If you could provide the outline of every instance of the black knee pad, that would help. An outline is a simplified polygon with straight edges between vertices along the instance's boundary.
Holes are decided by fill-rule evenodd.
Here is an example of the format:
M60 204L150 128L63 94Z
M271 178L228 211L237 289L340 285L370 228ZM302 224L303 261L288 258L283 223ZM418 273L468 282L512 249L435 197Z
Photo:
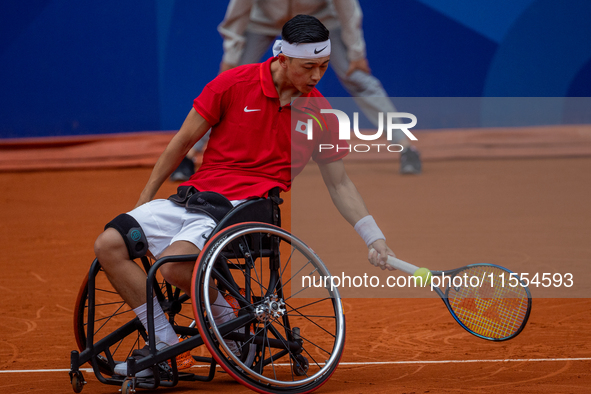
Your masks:
M147 239L139 223L131 216L127 214L121 214L105 226L105 230L108 228L113 228L121 234L127 247L130 258L133 259L145 256L148 250L148 244Z

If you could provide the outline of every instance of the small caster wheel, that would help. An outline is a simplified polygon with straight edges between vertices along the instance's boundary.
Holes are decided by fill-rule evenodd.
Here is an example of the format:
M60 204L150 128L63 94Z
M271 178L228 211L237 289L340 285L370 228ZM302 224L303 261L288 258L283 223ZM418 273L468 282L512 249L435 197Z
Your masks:
M73 390L76 393L80 393L83 389L83 388L86 383L84 380L82 373L78 371L78 372L72 374L71 382Z
M131 380L127 380L127 379L123 382L122 386L121 391L122 394L132 394L136 392L133 381Z
M296 356L294 362L293 367L293 371L296 376L303 376L307 374L309 367L309 363L307 359L307 358L300 354Z

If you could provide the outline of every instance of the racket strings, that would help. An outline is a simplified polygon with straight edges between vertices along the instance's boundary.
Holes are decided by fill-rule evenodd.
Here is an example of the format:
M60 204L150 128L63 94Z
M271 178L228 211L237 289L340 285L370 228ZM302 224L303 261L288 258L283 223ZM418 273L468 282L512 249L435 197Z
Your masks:
M456 318L470 330L479 335L492 339L504 339L512 336L520 331L526 320L529 307L529 298L527 292L520 285L513 287L509 285L509 273L501 268L486 266L475 266L462 271L455 275L470 278L475 276L480 279L477 286L471 286L469 281L463 281L462 286L456 287L451 286L448 293L449 304Z

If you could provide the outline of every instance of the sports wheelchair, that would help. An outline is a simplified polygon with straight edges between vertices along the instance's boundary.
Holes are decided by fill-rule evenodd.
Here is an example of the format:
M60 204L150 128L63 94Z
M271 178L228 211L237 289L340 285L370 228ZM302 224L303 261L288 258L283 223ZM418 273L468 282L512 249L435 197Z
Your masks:
M295 280L298 275L316 276L319 283L330 274L318 256L300 240L280 227L279 190L272 190L267 198L249 200L235 207L219 222L199 255L167 256L156 261L141 256L141 263L147 274L146 286L148 317L147 332L133 312L112 288L98 260L94 260L78 294L74 317L75 336L79 350L71 351L70 380L75 393L81 392L85 383L80 367L89 362L96 377L101 383L120 386L123 394L133 393L137 388L154 389L160 386L173 387L180 381L211 381L219 364L236 381L259 393L302 393L314 391L328 380L340 362L345 340L345 321L338 290L328 287L300 286ZM177 344L158 351L155 344L152 295L155 295L176 332L182 340ZM182 261L195 261L191 294L187 294L162 279L159 270L162 265ZM218 325L213 318L208 290L211 285L235 298L239 305L235 318ZM176 356L189 350L197 365L180 372L177 366ZM133 350L141 348L145 343L149 344L149 355L136 360L130 357ZM114 374L115 364L127 361L127 377ZM138 378L137 373L150 368L152 376ZM203 344L208 350L194 356ZM234 343L234 351L228 344Z

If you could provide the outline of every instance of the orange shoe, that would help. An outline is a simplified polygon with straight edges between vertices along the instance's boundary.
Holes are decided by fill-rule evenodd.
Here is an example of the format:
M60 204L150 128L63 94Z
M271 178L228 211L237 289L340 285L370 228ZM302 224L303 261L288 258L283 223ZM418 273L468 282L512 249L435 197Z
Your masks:
M224 298L233 309L233 311L236 317L238 317L240 306L238 302L233 296L228 293L224 294ZM239 293L244 297L246 297L244 288L239 288Z
M196 363L191 354L190 351L187 351L177 356L176 357L176 362L178 371L182 370L187 369L195 365L196 365ZM179 342L181 342L186 338L179 338ZM169 366L173 367L172 366L170 361L168 361Z

